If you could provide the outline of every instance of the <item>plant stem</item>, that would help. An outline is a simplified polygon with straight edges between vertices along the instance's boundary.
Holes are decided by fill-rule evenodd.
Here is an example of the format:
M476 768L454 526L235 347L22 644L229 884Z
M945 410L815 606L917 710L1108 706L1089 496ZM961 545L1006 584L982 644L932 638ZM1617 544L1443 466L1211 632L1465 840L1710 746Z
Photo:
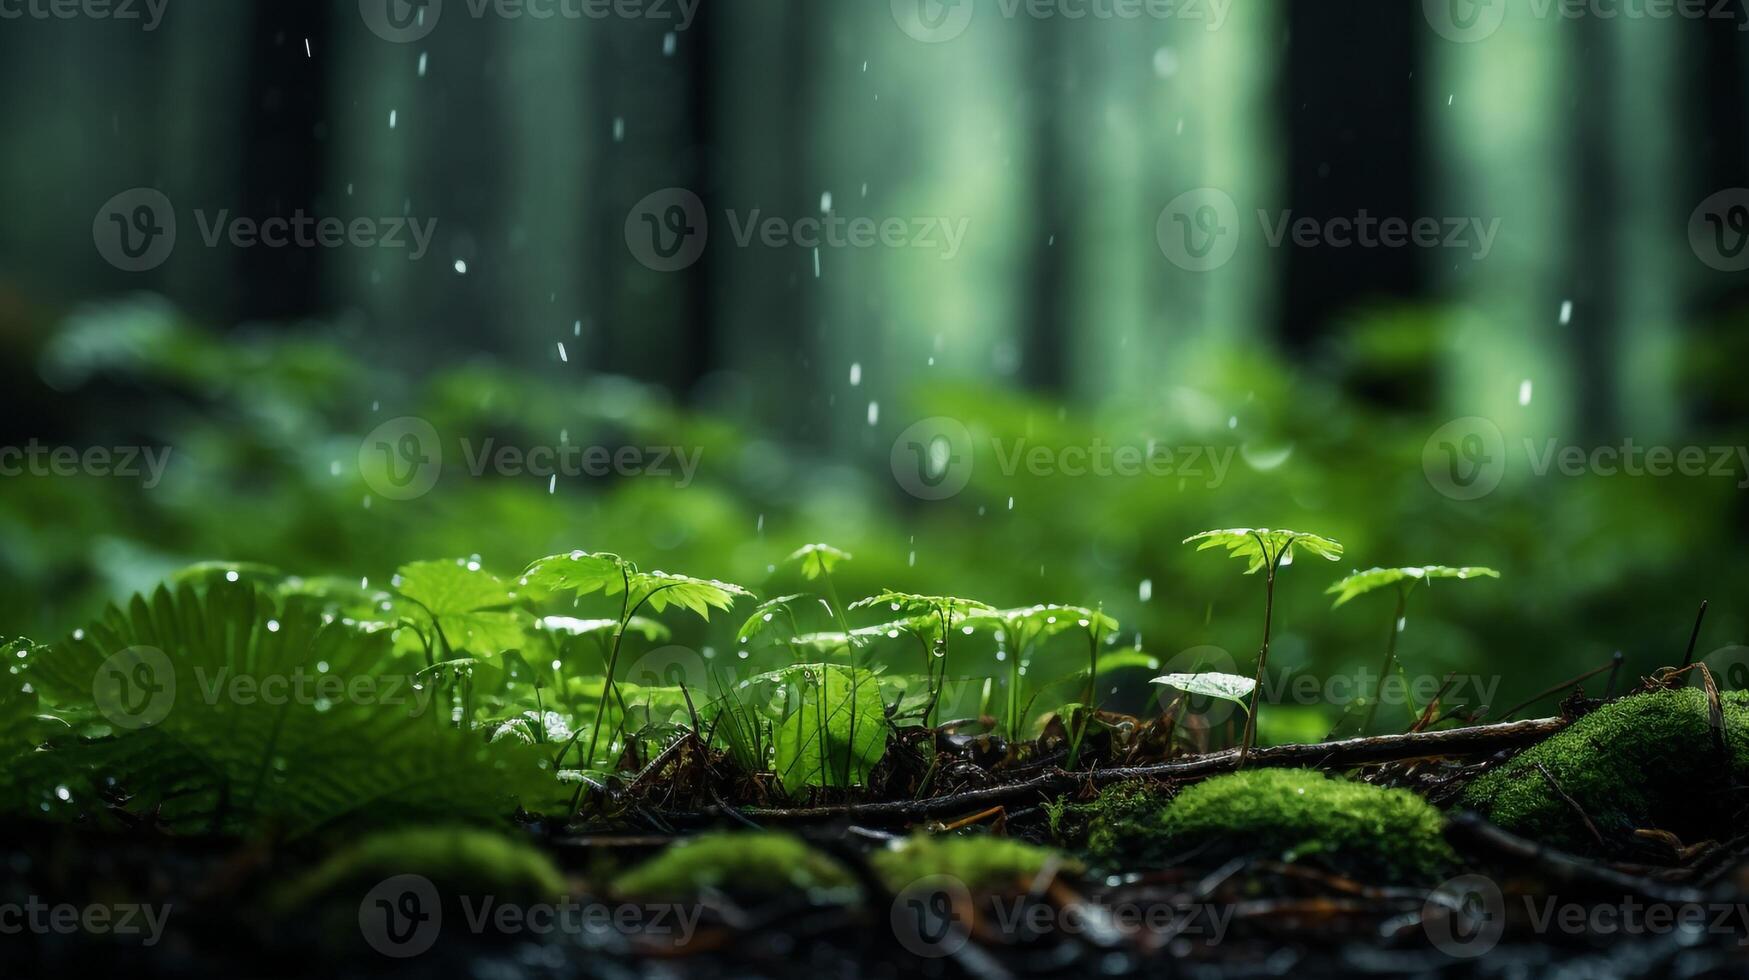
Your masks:
M1370 731L1382 693L1382 687L1395 661L1395 652L1400 629L1406 610L1408 590L1399 585L1397 591L1397 600L1395 614L1390 625L1390 633L1387 641L1384 661L1372 701L1369 704L1360 731L1363 736Z
M1273 588L1279 561L1278 556L1268 562L1266 584L1266 604L1263 636L1259 654L1251 710L1247 712L1246 722L1236 769L1242 769L1244 765L1255 737L1256 723L1264 690L1263 686L1270 644L1273 604ZM1281 550L1286 553L1288 545Z
M603 690L598 703L597 716L592 728L590 745L582 767L585 771L593 765L596 748L610 693L617 693L614 678L622 641L630 620L654 595L672 586L659 587L643 597L627 611L629 599L629 578L626 585L626 599L622 601L622 615L614 635L611 651L607 662ZM625 718L625 710L622 699L621 705L623 725Z

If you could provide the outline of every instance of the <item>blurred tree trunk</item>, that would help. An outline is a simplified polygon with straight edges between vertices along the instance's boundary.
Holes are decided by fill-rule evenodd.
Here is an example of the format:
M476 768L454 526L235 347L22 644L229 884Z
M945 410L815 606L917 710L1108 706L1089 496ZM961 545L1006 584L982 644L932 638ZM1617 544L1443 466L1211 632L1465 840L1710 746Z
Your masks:
M1286 61L1279 95L1286 133L1285 197L1292 221L1371 218L1412 220L1429 213L1418 178L1425 153L1425 90L1415 82L1429 31L1420 4L1389 0L1364 3L1288 3ZM1291 348L1304 348L1326 334L1332 318L1370 300L1414 298L1423 294L1427 281L1425 261L1414 248L1297 246L1283 243L1282 299L1277 320L1277 335Z

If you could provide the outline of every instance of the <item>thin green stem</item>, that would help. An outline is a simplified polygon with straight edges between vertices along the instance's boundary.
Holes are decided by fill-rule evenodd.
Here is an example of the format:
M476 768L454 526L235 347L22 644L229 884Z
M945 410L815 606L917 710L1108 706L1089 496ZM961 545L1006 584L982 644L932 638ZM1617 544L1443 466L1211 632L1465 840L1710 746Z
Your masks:
M1382 689L1395 661L1398 638L1405 613L1409 589L1399 585L1395 613L1391 621L1383 664L1373 697L1369 704L1361 726L1360 734L1365 735L1370 731L1382 693Z

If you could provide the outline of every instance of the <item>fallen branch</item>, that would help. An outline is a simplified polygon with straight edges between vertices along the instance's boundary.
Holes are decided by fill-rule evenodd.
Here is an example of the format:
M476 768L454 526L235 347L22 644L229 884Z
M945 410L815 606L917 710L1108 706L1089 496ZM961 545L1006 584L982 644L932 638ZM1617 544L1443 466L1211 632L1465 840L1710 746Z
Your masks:
M952 816L995 807L1029 803L1081 789L1140 779L1194 779L1237 770L1242 750L1235 748L1155 764L1070 772L1059 770L1025 780L926 799L871 802L797 808L741 808L737 815L748 820L772 822L818 821L847 818L863 822L905 821ZM1361 737L1324 743L1285 745L1252 749L1244 761L1251 767L1347 767L1433 757L1482 753L1523 746L1549 736L1567 725L1568 719L1554 717L1427 732ZM727 816L721 807L709 807L689 819L711 821ZM671 821L688 822L688 816L670 815Z

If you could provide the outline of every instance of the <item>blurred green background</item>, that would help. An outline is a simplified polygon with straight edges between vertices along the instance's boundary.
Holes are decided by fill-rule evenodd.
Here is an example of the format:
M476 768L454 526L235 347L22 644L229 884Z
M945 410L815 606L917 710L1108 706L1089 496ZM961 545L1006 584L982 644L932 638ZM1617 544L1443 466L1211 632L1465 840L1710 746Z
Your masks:
M1630 677L1679 660L1699 601L1712 599L1701 654L1743 641L1745 515L1744 274L1735 264L1749 225L1744 15L1633 17L1531 2L1099 3L774 2L511 5L334 3L168 1L156 23L81 15L0 20L0 167L0 446L167 448L164 478L20 472L0 479L0 632L49 640L186 563L214 558L381 581L410 559L473 556L506 576L540 556L581 547L776 593L797 585L782 556L815 539L853 552L836 585L846 599L884 588L965 595L998 604L1099 603L1160 660L1209 644L1251 664L1263 592L1238 566L1179 544L1205 527L1276 526L1318 531L1348 546L1340 565L1300 561L1278 583L1274 664L1320 676L1377 665L1391 611L1383 595L1331 610L1324 588L1352 568L1435 563L1492 565L1503 579L1418 591L1399 653L1412 675L1498 675L1508 704L1623 652ZM434 222L430 248L249 246L204 234L213 222L299 215ZM673 449L699 461L694 475L471 472L465 455L489 438L495 446ZM120 194L159 190L179 225L173 252L143 272L107 261L102 229ZM964 228L963 246L795 244L799 220L824 216ZM1337 229L1370 215L1497 229L1489 248L1342 245ZM1708 473L1653 476L1535 465L1549 449L1587 453L1636 446L1702 450ZM710 226L691 265L664 272L637 241L643 215L667 221L676 188L697 197ZM404 500L373 466L385 437L393 466L407 417L428 423L443 457L430 492ZM1071 475L1061 449L1200 452L1195 474ZM965 488L941 500L920 498L903 462L948 420L971 437L949 466ZM1223 198L1238 216L1230 260L1199 271L1171 243ZM1501 482L1473 500L1438 474L1485 460ZM719 650L733 645L728 616L679 640ZM783 222L783 244L737 235L754 215ZM1046 470L1004 462L1018 445L1049 450ZM1274 244L1269 229L1305 217L1315 232ZM1450 455L1472 431L1499 437L1480 454Z

